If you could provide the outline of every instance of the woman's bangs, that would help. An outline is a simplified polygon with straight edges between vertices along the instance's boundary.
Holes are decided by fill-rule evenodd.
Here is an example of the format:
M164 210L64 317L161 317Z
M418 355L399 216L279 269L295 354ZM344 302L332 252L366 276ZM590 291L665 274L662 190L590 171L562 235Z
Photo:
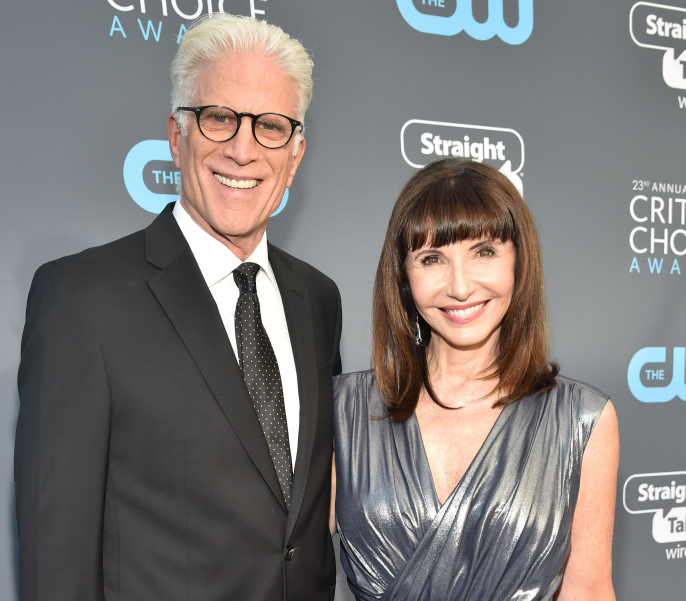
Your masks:
M454 180L450 181L443 180L430 187L424 194L417 198L413 206L408 213L402 237L407 250L414 251L426 247L438 248L466 240L491 239L503 241L515 241L516 231L513 217L504 199L478 196L470 187L462 185Z

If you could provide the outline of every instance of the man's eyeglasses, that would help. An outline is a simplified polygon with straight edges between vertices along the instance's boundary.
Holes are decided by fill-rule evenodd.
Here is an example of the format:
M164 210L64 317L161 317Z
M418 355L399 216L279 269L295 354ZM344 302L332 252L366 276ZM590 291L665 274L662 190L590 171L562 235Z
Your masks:
M275 149L285 146L291 139L298 126L302 133L304 126L301 122L280 114L272 113L253 114L245 112L239 113L228 107L217 105L208 105L196 107L177 107L176 111L187 111L195 113L199 129L203 136L212 141L219 142L225 142L233 138L237 133L241 125L242 117L246 116L251 118L253 136L258 143L266 148Z

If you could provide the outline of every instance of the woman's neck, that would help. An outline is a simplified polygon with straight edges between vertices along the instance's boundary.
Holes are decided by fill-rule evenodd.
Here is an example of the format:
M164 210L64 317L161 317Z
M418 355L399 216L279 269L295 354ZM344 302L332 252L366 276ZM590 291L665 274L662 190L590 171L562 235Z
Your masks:
M488 375L494 356L495 340L488 340L482 346L462 349L454 347L438 337L433 337L427 351L427 364L431 386L441 401L450 406L459 406L474 401L490 399L497 384L497 379L483 378Z

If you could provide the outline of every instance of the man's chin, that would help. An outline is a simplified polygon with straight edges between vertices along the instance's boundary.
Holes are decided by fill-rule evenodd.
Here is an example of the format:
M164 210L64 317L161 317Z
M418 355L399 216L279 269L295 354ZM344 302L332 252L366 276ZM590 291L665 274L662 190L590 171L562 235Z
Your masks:
M257 219L237 219L234 217L214 220L209 225L214 236L233 241L239 244L246 243L250 244L250 240L254 240L255 245L260 241L263 234L266 229L269 217Z

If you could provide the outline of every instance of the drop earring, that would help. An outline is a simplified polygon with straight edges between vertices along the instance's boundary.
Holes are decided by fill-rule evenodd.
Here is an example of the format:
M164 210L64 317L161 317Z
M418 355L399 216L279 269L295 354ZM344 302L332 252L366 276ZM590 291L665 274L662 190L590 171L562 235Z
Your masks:
M419 316L417 313L416 320L416 328L415 339L415 343L418 347L422 342L422 339L420 326L419 321Z

